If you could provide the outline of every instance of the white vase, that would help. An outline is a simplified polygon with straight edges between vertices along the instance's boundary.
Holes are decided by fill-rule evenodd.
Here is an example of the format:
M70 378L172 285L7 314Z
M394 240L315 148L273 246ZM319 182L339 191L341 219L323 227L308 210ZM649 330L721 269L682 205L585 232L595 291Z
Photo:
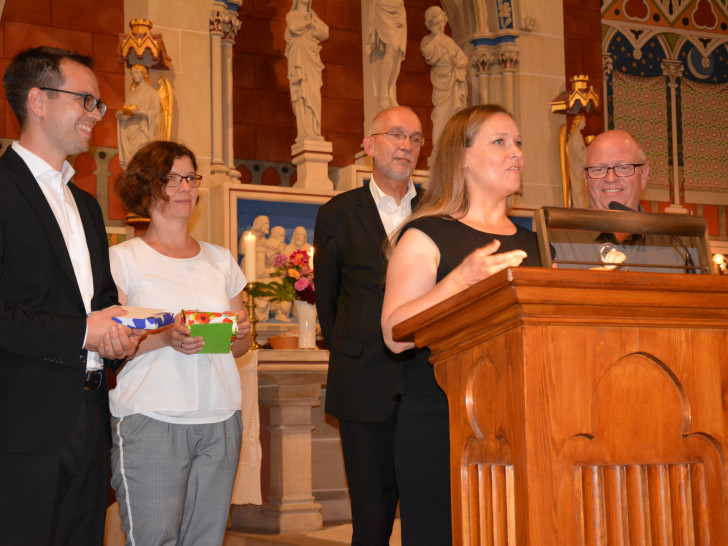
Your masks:
M297 300L294 302L298 325L298 349L316 349L316 334L315 330L316 320L316 306L301 300Z

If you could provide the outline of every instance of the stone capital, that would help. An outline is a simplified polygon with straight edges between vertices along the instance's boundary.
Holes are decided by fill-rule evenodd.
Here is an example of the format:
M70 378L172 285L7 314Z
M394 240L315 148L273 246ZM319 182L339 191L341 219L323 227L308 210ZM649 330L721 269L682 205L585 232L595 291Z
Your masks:
M470 56L470 62L475 71L476 75L488 75L490 65L500 62L500 58L495 50L492 46L483 46L481 45L474 48Z
M241 23L236 13L232 11L224 9L216 9L214 8L210 10L210 32L221 35L223 40L229 41L234 43L238 32L241 27Z
M668 60L666 59L661 62L661 69L663 70L663 74L669 79L671 83L675 83L677 79L681 77L684 71L684 67L681 61L675 60Z
M515 64L518 62L520 54L518 48L511 44L503 44L498 46L498 53L500 57L500 61L504 70L515 70Z

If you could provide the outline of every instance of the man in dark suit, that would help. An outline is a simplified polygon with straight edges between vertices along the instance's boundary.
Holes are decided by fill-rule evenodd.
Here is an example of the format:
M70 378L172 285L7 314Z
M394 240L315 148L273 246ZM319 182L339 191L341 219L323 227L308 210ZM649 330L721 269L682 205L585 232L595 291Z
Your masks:
M110 458L110 430L107 391L102 359L112 366L136 350L139 334L111 320L124 311L117 304L117 293L109 268L108 248L101 210L93 197L67 182L74 172L65 157L87 151L92 130L105 111L89 58L69 51L47 48L37 48L18 54L8 66L4 80L6 96L21 125L21 136L0 159L0 543L4 546L62 544L85 545L102 544L108 491Z
M319 209L314 234L317 309L323 335L330 351L325 411L339 419L346 471L352 506L353 532L352 545L388 545L399 497L394 470L394 438L402 376L402 362L412 354L395 355L385 347L381 330L381 316L386 266L385 247L387 238L410 214L418 196L410 177L416 165L423 142L421 123L416 114L406 106L383 110L373 120L370 134L363 141L364 150L373 159L373 174L369 184L334 197Z

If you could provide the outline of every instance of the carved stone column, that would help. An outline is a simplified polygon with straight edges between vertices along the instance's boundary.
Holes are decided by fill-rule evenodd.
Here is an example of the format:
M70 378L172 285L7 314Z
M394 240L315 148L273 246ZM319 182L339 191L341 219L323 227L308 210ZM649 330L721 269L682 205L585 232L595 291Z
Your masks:
M222 39L222 92L223 96L222 111L223 123L222 127L223 153L223 163L229 170L229 177L238 183L242 175L235 169L234 158L233 123L233 48L237 34L241 27L241 23L235 11L228 10L222 25L223 34ZM243 0L238 0L241 5Z
M684 68L682 63L678 60L666 60L662 61L661 67L667 79L667 84L670 91L670 96L672 155L673 187L673 203L665 209L665 212L683 214L688 214L690 211L681 205L679 168L678 141L677 99L676 94L679 83L678 80L682 75Z
M501 63L498 58L498 53L494 51L494 62L491 62L488 66L489 102L502 105L503 103L503 68Z
M481 104L488 104L490 100L488 80L489 78L489 67L494 61L493 53L491 47L482 46L478 46L473 49L470 60L475 71L479 97L478 102Z
M220 182L227 181L227 176L221 178L217 175L227 175L229 171L223 160L223 79L222 42L224 21L229 18L225 4L221 2L215 2L210 12L210 59L211 81L211 171L213 178Z
M503 73L503 105L509 112L514 113L515 98L514 83L515 66L518 61L519 55L518 49L512 44L503 44L498 47Z

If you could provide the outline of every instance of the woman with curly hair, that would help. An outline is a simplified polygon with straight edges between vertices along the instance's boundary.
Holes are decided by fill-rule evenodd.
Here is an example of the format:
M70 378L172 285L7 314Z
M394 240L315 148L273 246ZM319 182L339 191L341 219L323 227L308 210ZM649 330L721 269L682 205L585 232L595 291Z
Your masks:
M189 221L198 200L200 180L194 154L187 148L174 142L156 141L143 146L131 160L115 188L126 210L151 219L146 233L110 248L111 268L122 305L170 310L193 309L215 312L236 311L239 328L230 353L202 354L203 337L192 337L178 313L172 326L149 331L136 352L117 376L117 385L110 393L113 441L112 456L112 479L128 544L222 545L238 463L242 434L240 381L234 358L243 354L251 348L250 322L243 308L242 291L247 281L228 249L193 239L189 232Z

